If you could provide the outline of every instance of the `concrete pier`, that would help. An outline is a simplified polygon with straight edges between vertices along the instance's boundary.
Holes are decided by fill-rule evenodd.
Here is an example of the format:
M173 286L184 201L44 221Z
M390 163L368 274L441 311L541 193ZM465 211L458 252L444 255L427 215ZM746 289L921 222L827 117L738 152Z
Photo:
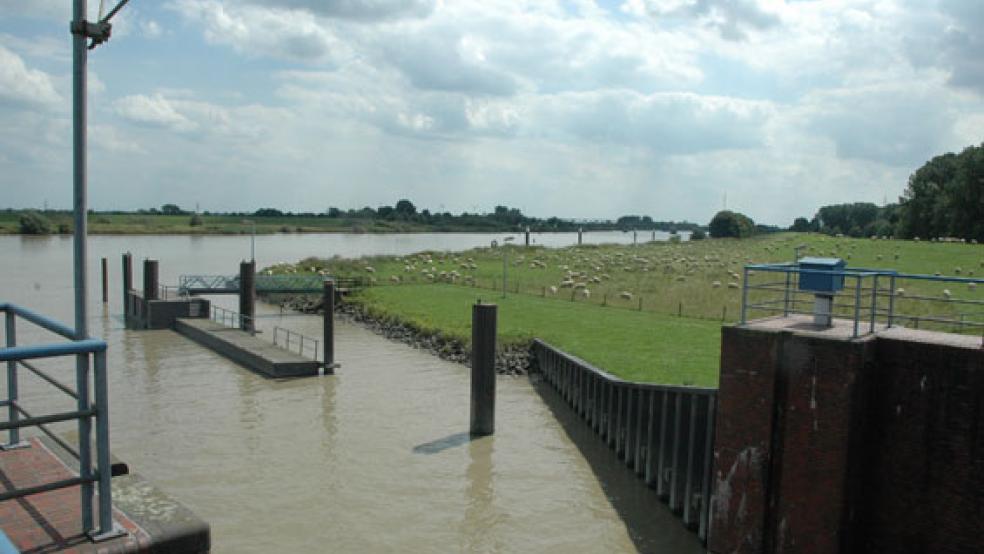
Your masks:
M175 323L175 330L181 334L235 362L240 365L269 377L297 377L318 375L320 363L273 345L267 341L242 330L228 327L207 319L178 319Z
M204 553L210 550L210 526L189 510L138 475L122 474L112 478L115 525L124 532L119 536L96 543L82 532L78 486L50 491L0 503L0 524L14 546L21 552L136 553L164 552L179 553ZM9 491L14 486L23 488L48 482L53 478L66 479L78 476L77 461L48 438L30 438L29 447L0 453L0 491Z

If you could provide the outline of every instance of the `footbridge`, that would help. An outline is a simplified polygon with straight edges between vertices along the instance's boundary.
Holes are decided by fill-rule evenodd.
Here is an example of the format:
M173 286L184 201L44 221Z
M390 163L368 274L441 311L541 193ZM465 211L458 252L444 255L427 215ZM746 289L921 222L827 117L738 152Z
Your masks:
M343 293L361 288L367 284L362 278L343 278L318 274L286 275L274 275L256 274L255 279L255 289L257 294L322 294L325 280L332 279L336 284L336 292ZM183 275L179 277L178 294L183 295L240 294L240 275Z

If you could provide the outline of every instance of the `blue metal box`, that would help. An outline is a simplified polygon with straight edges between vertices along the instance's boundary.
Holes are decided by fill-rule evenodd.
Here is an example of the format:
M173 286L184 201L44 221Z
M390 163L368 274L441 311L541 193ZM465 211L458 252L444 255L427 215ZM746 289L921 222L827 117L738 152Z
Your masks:
M820 293L834 293L844 288L844 274L838 274L834 275L830 274L808 273L799 273L799 290ZM798 263L799 269L809 271L841 272L845 269L846 263L842 258L827 258L805 257L800 259Z

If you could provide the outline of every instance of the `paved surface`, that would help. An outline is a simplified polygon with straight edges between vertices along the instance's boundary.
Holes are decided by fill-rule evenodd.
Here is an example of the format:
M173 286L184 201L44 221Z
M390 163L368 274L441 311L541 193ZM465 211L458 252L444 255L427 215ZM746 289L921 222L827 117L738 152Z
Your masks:
M121 475L112 479L115 527L126 532L118 537L96 543L92 542L81 527L80 487L76 486L0 502L0 527L21 552L120 553L193 553L208 552L210 548L210 527L187 509L137 475ZM0 452L0 489L8 491L15 487L28 487L77 476L77 469L67 460L67 455L47 439L31 438L29 447Z
M263 335L253 335L238 329L228 327L208 319L189 319L177 319L175 330L243 366L271 377L289 377L318 375L320 363L274 345Z

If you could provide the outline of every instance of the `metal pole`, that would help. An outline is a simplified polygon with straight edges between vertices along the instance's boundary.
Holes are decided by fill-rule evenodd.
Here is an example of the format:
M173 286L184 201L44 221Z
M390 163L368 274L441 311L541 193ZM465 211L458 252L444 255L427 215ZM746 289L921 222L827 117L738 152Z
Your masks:
M875 329L875 324L877 315L876 311L877 305L878 279L878 275L877 274L873 276L872 297L871 318L870 325L870 333L874 333Z
M99 535L105 535L113 532L111 478L111 464L110 455L108 390L106 360L106 351L94 353L94 391L96 410L96 450L98 471L99 517Z
M73 19L73 100L73 195L74 217L74 276L75 308L75 329L76 339L84 339L88 337L87 322L87 265L86 261L87 219L87 161L86 157L87 81L87 41L84 31L87 4L87 0L74 0Z
M255 262L255 245L256 225L254 220L251 223L251 261Z
M791 280L791 271L786 271L785 285L784 294L784 308L783 317L788 317L790 309Z
M240 323L239 327L243 330L255 334L255 298L256 294L255 279L255 261L241 262L240 269L240 282L239 301Z
M493 304L474 304L472 312L472 350L470 424L470 435L490 435L494 433L495 400L495 357L497 314L497 306Z
M12 360L7 362L8 416L8 421L15 422L19 419L19 413L15 405L18 398L17 367L17 362ZM12 310L5 312L5 346L9 348L16 346L16 334L15 321L16 315ZM8 430L8 441L7 448L11 448L15 446L20 442L19 435L19 428L14 427Z
M79 452L79 474L82 479L92 478L91 440L91 420L87 416L78 418ZM78 412L90 410L89 393L89 358L87 354L77 354L76 390ZM80 494L82 523L82 530L87 533L94 528L92 511L93 491L92 481L81 484Z
M894 311L895 296L896 286L896 275L892 274L890 278L890 283L889 306L887 322L887 325L890 329L893 325Z
M503 268L502 291L502 297L504 298L506 297L507 265L507 251L504 244L503 251Z
M334 360L334 315L335 285L334 281L329 279L323 282L323 308L324 312L323 317L323 355L324 371L326 374L331 373L338 366Z
M747 310L748 286L748 269L746 266L743 270L743 281L742 300L740 310L740 322L743 326L747 321Z
M854 312L853 333L852 337L857 337L859 333L860 301L861 301L861 277L856 275L855 298ZM832 308L830 312L834 312ZM831 322L833 318L831 314Z

